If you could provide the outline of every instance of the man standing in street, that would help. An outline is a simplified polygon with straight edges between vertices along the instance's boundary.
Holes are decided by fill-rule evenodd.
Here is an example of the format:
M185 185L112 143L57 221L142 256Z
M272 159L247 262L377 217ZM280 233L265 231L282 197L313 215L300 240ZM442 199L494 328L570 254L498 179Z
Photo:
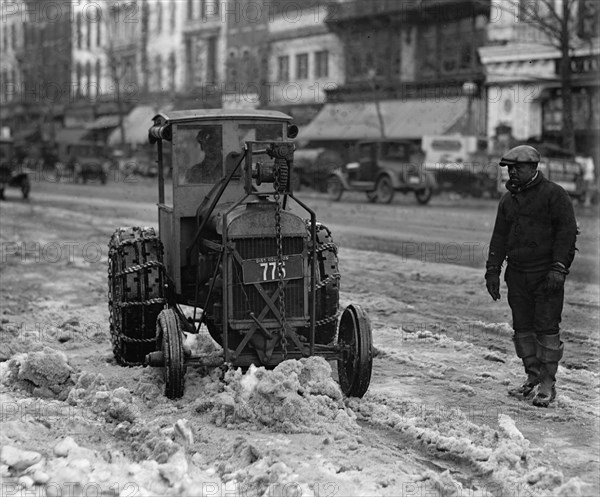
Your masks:
M508 391L511 395L527 398L537 389L533 401L534 406L547 407L556 397L555 383L558 364L563 354L563 343L560 339L559 326L563 306L565 277L574 258L577 226L571 200L563 188L545 178L537 168L540 158L539 152L531 146L522 145L509 150L500 161L500 167L508 167L509 179L506 184L507 191L500 200L490 246L485 275L487 291L495 301L500 299L500 275L502 266L506 258L505 282L508 288L508 302L512 312L514 334L513 339L517 356L522 360L527 377L523 384Z

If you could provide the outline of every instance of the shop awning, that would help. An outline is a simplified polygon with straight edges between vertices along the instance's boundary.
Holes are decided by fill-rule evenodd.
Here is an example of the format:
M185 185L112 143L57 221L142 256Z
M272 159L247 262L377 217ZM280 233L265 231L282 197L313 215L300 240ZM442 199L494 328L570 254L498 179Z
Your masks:
M76 128L65 128L61 129L56 132L55 140L57 143L68 144L74 144L79 142L83 140L85 136L90 132L84 128L78 127Z
M100 130L109 128L113 128L119 125L119 115L105 115L99 117L92 122L87 124L85 128L89 130Z
M456 97L454 98L399 100L383 100L379 102L380 111L384 125L386 138L401 139L419 139L426 135L437 135L446 133L463 117L467 109L467 97ZM381 127L375 102L347 102L326 104L298 138L304 141L317 140L356 140L381 138Z
M157 113L156 108L146 105L138 105L131 110L125 117L123 123L125 134L125 143L134 145L145 144L148 142L148 131L152 124L152 119ZM107 142L111 145L119 145L121 142L121 130L117 128L110 133Z

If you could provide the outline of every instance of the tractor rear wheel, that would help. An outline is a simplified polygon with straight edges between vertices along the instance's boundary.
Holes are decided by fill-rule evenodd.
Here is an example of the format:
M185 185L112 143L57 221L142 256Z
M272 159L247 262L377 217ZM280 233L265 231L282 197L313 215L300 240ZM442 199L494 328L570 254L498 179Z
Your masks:
M317 223L316 228L317 245L316 250L316 303L315 344L328 344L333 342L336 336L339 299L339 275L337 251L337 246L333 242L330 230L324 225ZM308 339L310 338L310 327L298 329L298 333ZM310 221L305 223L310 234ZM311 297L309 292L309 303Z
M171 399L176 399L182 397L184 392L185 373L186 371L183 344L183 335L179 327L178 319L173 309L165 309L160 312L157 322L157 334L161 340L164 359L165 396Z
M152 228L117 228L109 243L108 286L111 343L117 363L124 366L143 365L145 356L149 353L157 350L156 335L157 318L166 303L164 286L165 280L162 244Z
M368 389L371 377L373 356L372 335L369 318L359 305L349 305L344 311L340 320L338 338L338 344L342 349L342 356L337 363L339 381L342 392L349 397L363 397Z

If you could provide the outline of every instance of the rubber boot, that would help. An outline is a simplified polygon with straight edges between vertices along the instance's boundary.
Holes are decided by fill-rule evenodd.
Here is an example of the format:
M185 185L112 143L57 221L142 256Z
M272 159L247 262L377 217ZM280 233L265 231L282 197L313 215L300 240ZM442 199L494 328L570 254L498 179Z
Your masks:
M549 335L538 335L537 340L537 357L541 363L540 376L540 382L535 396L533 399L533 405L540 407L548 407L551 402L555 399L556 395L555 383L558 364L563 355L564 345L560 340L559 333Z
M529 396L539 382L539 377L541 364L537 357L537 344L535 334L531 333L529 334L513 334L513 340L517 356L522 360L527 378L525 382L519 386L509 389L508 393L513 396L525 398Z

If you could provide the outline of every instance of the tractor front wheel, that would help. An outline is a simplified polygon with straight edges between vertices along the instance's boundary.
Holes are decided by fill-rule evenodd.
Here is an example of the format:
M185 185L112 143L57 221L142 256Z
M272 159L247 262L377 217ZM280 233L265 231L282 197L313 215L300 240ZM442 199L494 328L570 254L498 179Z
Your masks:
M165 395L170 399L176 399L182 397L184 392L185 373L186 371L183 344L183 335L179 327L178 319L173 309L165 309L159 314L157 322L157 335L162 338L162 348L164 359L164 367Z
M349 305L343 312L340 320L338 336L338 345L342 350L342 356L337 363L339 382L343 393L349 397L363 397L369 386L371 377L373 356L372 333L368 317L359 305Z

